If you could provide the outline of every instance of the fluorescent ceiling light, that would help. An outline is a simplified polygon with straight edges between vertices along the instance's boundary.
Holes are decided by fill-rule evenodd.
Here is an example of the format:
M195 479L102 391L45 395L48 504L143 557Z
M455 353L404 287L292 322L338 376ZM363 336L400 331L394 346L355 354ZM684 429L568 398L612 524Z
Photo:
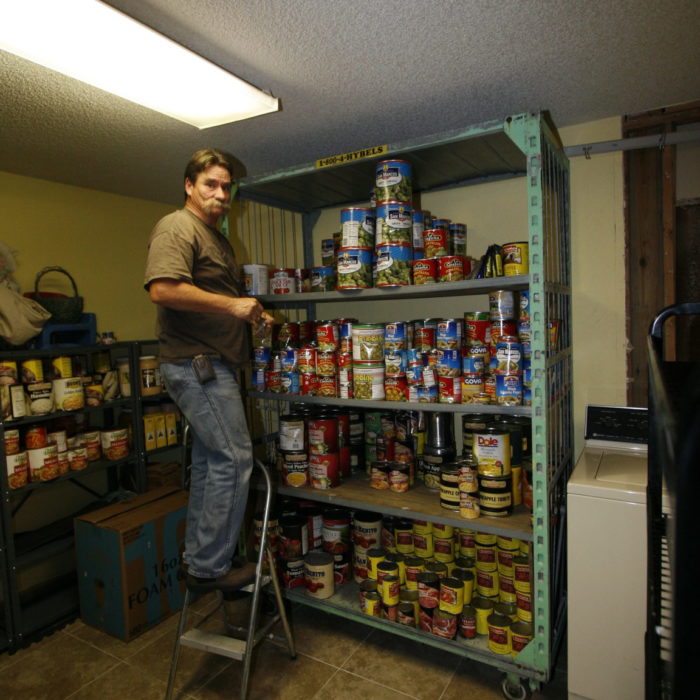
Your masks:
M189 50L98 0L15 0L2 2L0 13L0 49L4 50L202 129L278 111L279 101Z

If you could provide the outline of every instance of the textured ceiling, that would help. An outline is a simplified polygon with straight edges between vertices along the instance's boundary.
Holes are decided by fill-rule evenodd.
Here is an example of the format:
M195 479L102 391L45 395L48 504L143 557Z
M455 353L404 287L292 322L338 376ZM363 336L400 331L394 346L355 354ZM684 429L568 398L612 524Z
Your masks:
M184 164L195 149L209 145L235 152L252 176L371 145L415 138L531 110L549 109L556 124L562 126L700 99L700 1L691 0L375 0L109 0L112 5L281 99L282 112L201 131L0 51L0 170L179 205ZM197 100L197 86L183 82L182 87Z

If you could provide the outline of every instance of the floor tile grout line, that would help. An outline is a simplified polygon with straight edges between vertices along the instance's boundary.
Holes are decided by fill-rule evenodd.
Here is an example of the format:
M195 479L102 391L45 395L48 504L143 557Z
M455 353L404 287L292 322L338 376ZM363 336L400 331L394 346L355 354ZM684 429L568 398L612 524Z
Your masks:
M334 666L334 671L318 690L314 694L311 698L311 700L318 697L319 694L338 673L340 669Z
M441 693L438 700L442 700L444 696L452 682L455 678L459 667L461 663L461 658L457 658L457 661L448 680Z
M400 694L406 697L411 698L414 700L419 700L416 696L408 694L406 692L379 682L357 673L346 669L338 669L343 672L361 679L376 685L380 687Z
M69 695L65 696L64 700L68 700L101 678L107 675L123 662L120 659L118 663L103 672L98 674L89 681L73 692Z

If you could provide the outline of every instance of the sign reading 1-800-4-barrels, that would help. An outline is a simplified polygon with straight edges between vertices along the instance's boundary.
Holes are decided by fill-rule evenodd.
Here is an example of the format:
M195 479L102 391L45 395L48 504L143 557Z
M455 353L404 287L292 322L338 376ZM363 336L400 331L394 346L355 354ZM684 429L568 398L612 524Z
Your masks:
M362 159L371 158L378 156L385 155L388 150L387 145L380 145L341 154L335 155L320 159L316 161L316 168L321 168L339 165Z

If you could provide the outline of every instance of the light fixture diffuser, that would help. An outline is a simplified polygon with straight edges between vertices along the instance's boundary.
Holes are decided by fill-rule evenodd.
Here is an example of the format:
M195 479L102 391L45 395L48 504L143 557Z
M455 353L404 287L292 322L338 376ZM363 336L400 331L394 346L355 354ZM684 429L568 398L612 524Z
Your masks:
M17 0L2 3L0 11L0 49L4 50L199 128L208 128L280 110L278 100L171 40L98 0Z

